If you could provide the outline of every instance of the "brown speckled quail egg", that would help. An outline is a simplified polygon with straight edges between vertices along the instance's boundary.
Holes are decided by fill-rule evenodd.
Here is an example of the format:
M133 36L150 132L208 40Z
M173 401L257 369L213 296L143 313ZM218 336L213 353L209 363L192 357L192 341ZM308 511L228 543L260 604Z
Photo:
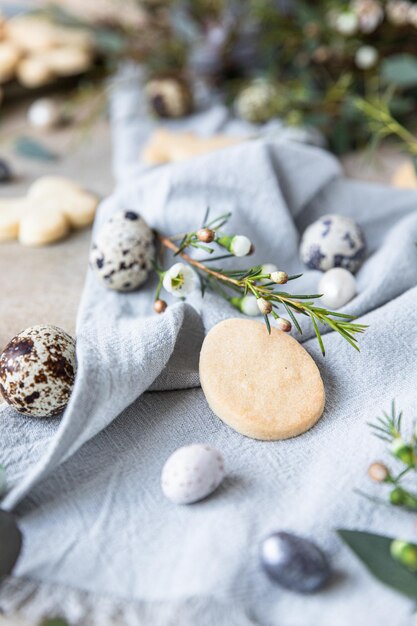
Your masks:
M145 282L152 267L155 251L153 241L153 233L141 216L137 213L129 210L116 212L99 232L93 243L90 255L90 264L94 272L107 288L123 292L132 291L138 288Z
M166 497L176 504L188 504L199 501L212 493L221 483L225 475L223 455L217 450L206 444L192 444L178 449L169 457L163 468L161 478L161 486Z
M13 338L6 347L0 357L0 390L6 402L19 412L29 416L38 417L49 417L61 413L66 406L71 395L76 373L76 363L75 340L60 328L50 325L38 325L26 329Z

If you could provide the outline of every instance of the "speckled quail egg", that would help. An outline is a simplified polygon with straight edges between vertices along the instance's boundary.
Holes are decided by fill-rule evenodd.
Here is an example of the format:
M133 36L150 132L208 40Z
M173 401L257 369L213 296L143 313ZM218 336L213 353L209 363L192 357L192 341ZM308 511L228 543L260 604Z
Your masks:
M28 328L20 333L11 340L0 356L0 390L6 402L20 413L35 417L47 417L56 415L63 411L67 404L71 394L76 374L76 363L75 340L60 328L50 325L41 325Z
M342 267L353 273L359 268L364 258L366 250L365 238L358 224L351 219L345 216L330 214L322 217L307 228L303 235L300 246L300 255L302 260L309 268L325 271L335 267Z
M107 288L123 292L133 291L141 286L146 280L151 269L155 253L153 241L153 233L146 223L138 213L130 210L116 212L99 232L93 243L90 255L90 264L96 275L104 284Z
M150 80L145 87L145 92L150 108L158 117L167 118L176 118L185 116L191 112L193 103L192 93L188 85L185 81L171 77Z
M219 451L206 444L192 444L178 449L168 458L162 470L161 481L162 489L166 497L176 504L189 504L200 500L211 494L221 483L225 474L223 456Z
M327 559L323 552L312 542L304 538L291 533L281 531L273 533L264 539L260 548L260 558L262 566L272 580L285 588L302 593L310 593L319 589L327 583L332 573Z

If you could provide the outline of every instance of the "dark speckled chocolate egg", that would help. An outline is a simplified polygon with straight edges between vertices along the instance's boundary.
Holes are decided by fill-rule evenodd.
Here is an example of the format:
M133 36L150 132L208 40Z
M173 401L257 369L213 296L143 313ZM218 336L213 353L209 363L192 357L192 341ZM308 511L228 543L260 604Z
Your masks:
M6 402L20 413L35 417L47 417L59 414L63 411L67 404L71 394L75 378L76 366L75 340L60 328L50 325L40 325L31 327L21 332L11 340L0 356L0 390Z

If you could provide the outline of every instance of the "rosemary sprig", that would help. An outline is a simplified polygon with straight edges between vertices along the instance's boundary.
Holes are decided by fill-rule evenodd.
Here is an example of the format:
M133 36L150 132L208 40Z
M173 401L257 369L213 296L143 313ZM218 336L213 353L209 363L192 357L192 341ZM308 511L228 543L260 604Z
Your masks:
M403 143L407 150L413 157L417 157L417 140L414 135L410 132L395 119L390 111L388 101L384 98L380 98L372 100L366 100L362 98L356 98L355 101L356 108L367 118L369 129L373 137L373 141L377 143L385 138L389 136L395 136Z
M302 330L296 315L305 315L311 319L321 352L325 356L325 351L321 329L326 326L337 333L358 351L357 336L366 330L366 325L355 323L353 316L334 312L315 304L315 299L320 298L320 294L292 294L277 288L281 285L298 278L300 274L289 276L283 271L269 273L265 272L262 265L253 266L245 270L237 269L225 269L213 266L209 263L231 257L237 254L228 254L200 260L193 258L186 252L187 248L208 248L200 242L217 243L224 247L228 246L233 249L233 239L248 239L240 236L230 237L219 233L218 229L224 226L231 214L226 214L209 221L209 212L207 211L203 221L203 227L197 231L174 237L159 236L162 247L169 249L194 269L200 277L202 293L209 287L234 306L244 312L243 305L247 296L255 298L259 313L263 315L268 332L271 332L270 315L276 320L279 329L289 331L293 324L301 334ZM281 317L278 312L282 308L292 321ZM172 285L175 289L180 285L182 279L175 278ZM209 247L210 255L214 249Z

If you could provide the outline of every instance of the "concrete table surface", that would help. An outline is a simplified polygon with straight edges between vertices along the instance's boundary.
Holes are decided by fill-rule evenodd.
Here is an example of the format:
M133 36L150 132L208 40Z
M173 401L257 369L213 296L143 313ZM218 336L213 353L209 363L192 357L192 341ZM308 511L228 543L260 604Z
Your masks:
M87 229L73 231L67 239L48 246L35 248L22 246L16 241L0 243L0 349L19 331L34 324L47 323L58 325L70 333L74 334L77 309L85 277L92 228ZM0 185L0 198L23 195L31 183L40 176L52 174L68 176L101 196L105 196L112 191L111 154L110 135L107 122L101 119L82 138L76 129L69 127L49 133L35 133L25 125L25 110L27 105L20 105L18 111L1 111L0 128L0 157L7 158L16 174L16 181L11 184ZM36 137L62 156L55 162L51 162L17 157L12 146L12 139L19 133Z

